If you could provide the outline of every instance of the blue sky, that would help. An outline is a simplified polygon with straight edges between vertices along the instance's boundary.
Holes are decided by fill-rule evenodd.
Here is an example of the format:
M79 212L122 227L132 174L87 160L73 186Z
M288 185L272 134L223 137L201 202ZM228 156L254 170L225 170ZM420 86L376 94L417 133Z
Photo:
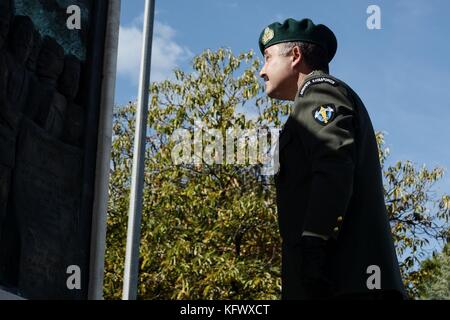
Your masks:
M331 65L331 73L349 84L362 98L370 115L375 129L385 132L387 144L391 151L391 161L410 159L418 165L425 164L429 167L440 165L448 170L442 182L437 185L436 191L450 193L450 62L450 2L445 0L427 0L367 1L361 0L321 1L211 0L156 0L155 30L152 65L152 80L160 80L170 77L172 69L176 67L189 70L189 64L193 56L208 48L229 47L236 53L251 50L258 52L258 38L262 29L270 23L291 17L298 19L309 17L316 23L327 24L335 33L338 40L338 51ZM142 22L145 0L123 0L120 35L119 62L116 95L116 104L120 105L136 98L137 90ZM368 5L379 5L381 12L381 30L369 30L366 25Z

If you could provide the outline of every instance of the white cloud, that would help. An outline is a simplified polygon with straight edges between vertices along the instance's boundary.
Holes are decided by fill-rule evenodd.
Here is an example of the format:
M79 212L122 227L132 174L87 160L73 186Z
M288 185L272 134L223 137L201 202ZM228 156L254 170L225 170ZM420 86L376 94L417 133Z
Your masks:
M193 56L192 52L186 47L179 44L174 40L176 32L173 28L166 24L156 21L155 20L152 50L152 60L151 81L158 81L169 78L172 74L172 70L180 65L179 63ZM118 75L124 77L135 85L139 83L139 78L141 55L143 35L142 30L143 16L139 16L134 19L130 26L120 26L118 64Z

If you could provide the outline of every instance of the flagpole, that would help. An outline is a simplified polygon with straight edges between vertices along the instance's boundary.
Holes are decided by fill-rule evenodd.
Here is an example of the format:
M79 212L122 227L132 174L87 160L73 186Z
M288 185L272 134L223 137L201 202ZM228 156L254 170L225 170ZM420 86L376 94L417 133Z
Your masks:
M122 300L136 300L137 296L139 261L139 251L143 195L145 156L145 146L148 110L151 62L155 0L146 0L145 7L143 40L140 77L136 124L134 144L134 150L132 176L128 224L123 291Z

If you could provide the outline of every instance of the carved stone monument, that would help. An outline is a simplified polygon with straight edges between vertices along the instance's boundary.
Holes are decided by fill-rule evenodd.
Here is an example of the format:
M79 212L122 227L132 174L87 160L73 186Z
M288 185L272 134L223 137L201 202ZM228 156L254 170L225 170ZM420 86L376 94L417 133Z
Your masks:
M42 38L38 30L35 30L33 36L33 45L26 65L28 70L33 73L36 71L37 60L42 46Z
M8 36L10 28L11 13L10 2L9 0L0 0L0 74L2 78L0 80L1 81L0 86L0 99L6 99L7 81L7 74L6 51L5 47L7 43ZM0 108L4 107L5 100L0 100Z
M79 87L81 68L81 61L72 55L67 55L65 61L64 70L59 82L59 92L63 94L66 98L67 102L66 118L65 119L63 141L74 146L81 146L84 130L84 121L85 113L83 108L74 101L77 95Z
M10 2L7 0L0 0L0 109L3 108L6 102L7 80L7 67L5 45L6 47L10 26L11 13Z
M11 1L9 0L0 0L0 49L1 51L7 41L9 32L11 19L12 15L12 10Z
M7 97L8 81L8 70L6 46L10 28L10 22L12 14L11 4L9 0L0 0L0 281L6 278L4 273L5 261L9 258L3 254L3 248L8 247L7 241L8 235L4 231L9 219L7 212L8 199L10 194L12 172L15 161L15 136L17 125L17 117L11 112Z
M33 23L29 17L25 16L16 16L11 26L9 46L10 50L7 55L8 75L7 98L11 108L17 112L23 112L28 97L30 76L25 66L32 48L34 28Z
M26 297L33 299L55 299L77 294L68 290L66 283L68 266L79 263L75 261L77 249L73 244L78 238L80 214L81 176L83 154L81 150L63 143L50 135L31 121L25 118L19 135L16 165L13 176L13 193L11 209L15 212L19 227L21 244L18 283L19 292Z
M64 132L64 125L66 114L67 103L66 99L63 95L56 91L55 91L52 98L48 114L45 123L44 127L47 132L57 139L61 139Z
M104 50L104 23L108 5L108 0L0 0L0 288L28 299L86 299L88 294L90 251L90 245L94 197L98 119L100 112L100 98ZM82 30L69 30L66 25L68 4L82 7ZM74 291L67 287L68 267L76 265L80 268L82 289Z
M52 108L56 103L56 109L63 112L65 109L65 101L55 101L54 96L57 89L58 79L63 70L64 64L64 50L53 38L46 36L43 40L36 67L36 82L33 82L32 89L28 98L26 115L43 128L48 127L47 123L47 119Z

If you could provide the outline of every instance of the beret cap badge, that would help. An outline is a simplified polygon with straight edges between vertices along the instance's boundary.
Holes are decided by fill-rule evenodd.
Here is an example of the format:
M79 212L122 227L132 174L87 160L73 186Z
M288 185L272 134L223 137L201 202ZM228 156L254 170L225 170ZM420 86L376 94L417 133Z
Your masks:
M264 31L263 37L262 38L262 42L264 45L268 43L269 41L273 39L274 35L274 31L271 28L267 27L266 27Z

